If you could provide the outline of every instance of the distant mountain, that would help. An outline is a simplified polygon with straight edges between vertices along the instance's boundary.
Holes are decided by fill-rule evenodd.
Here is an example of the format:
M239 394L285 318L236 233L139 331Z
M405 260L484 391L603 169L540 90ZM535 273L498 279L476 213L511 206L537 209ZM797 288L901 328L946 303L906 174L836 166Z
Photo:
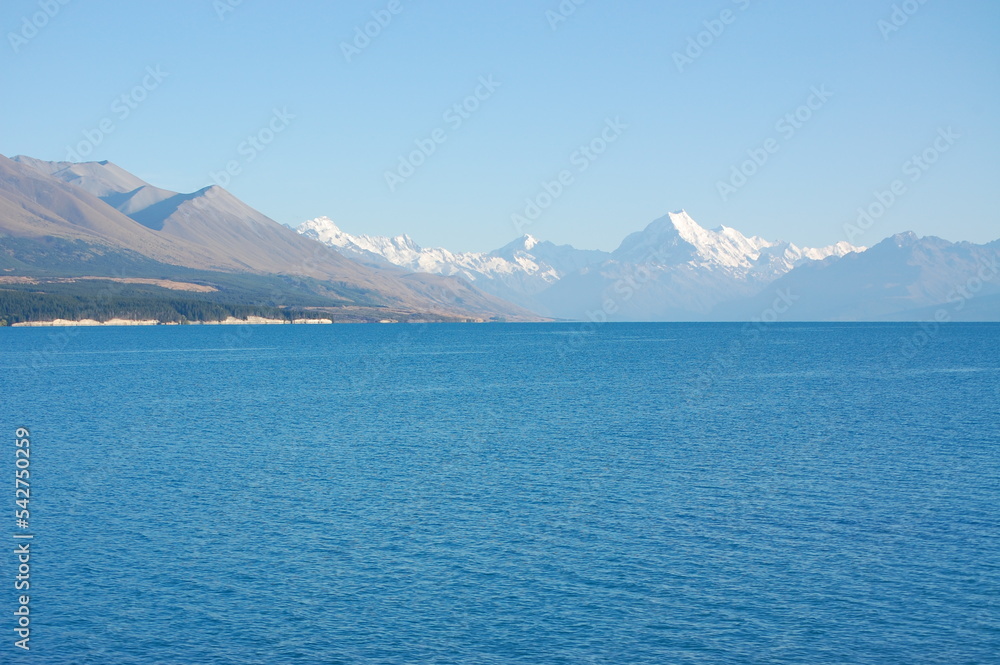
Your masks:
M390 308L397 312L424 313L453 318L487 318L536 319L533 314L488 294L481 293L462 280L426 274L403 275L397 270L375 269L350 260L257 212L219 187L208 187L192 194L182 194L154 187L109 162L72 163L43 161L26 157L8 159L0 155L0 268L6 277L81 273L92 276L128 268L132 277L162 277L176 269L298 277L314 281L328 302Z
M863 252L865 247L855 247L846 242L819 249L801 248L789 242L765 240L759 237L748 237L733 228L722 226L710 231L698 225L685 211L671 213L651 223L642 231L634 233L627 237L611 257L616 262L635 265L647 263L662 267L689 265L715 271L721 271L736 277L765 279L786 273L805 262L821 260L831 256L842 256L852 252Z
M579 249L524 236L495 251L455 253L443 248L422 248L408 236L388 237L347 234L328 218L313 219L293 230L276 223L216 186L185 195L156 187L109 162L72 163L0 157L0 321L25 321L41 312L147 313L182 320L210 312L285 317L313 316L319 310L344 314L336 320L539 320L542 316L574 320L665 321L744 320L768 315L780 299L780 320L940 320L1000 321L1000 241L979 245L899 234L868 249L842 242L821 249L745 235L727 226L706 230L683 211L668 214L629 236L612 252ZM98 291L106 298L94 307Z
M605 262L569 275L538 296L545 309L555 316L588 319L650 321L684 321L713 319L721 303L751 298L776 279L802 265L865 250L842 242L824 249L801 248L791 243L746 236L734 229L724 226L711 230L701 227L683 210L655 220L643 230L629 235Z
M783 319L790 320L890 321L895 320L932 321L939 317L945 321L1000 321L1000 240L982 246L966 242L954 243L935 237L918 238L914 233L903 233L887 238L864 253L846 256L838 261L825 261L802 266L777 280L755 298L725 307L723 316L756 317L770 306L779 291L789 294L794 299Z
M597 251L577 250L567 245L559 246L549 242L540 242L527 235L494 252L486 253L455 253L439 248L422 248L407 235L391 237L360 235L356 236L343 232L330 218L322 217L305 222L297 228L299 233L328 245L347 257L378 267L393 266L412 272L462 277L483 291L536 311L540 304L533 298L567 274L607 259L608 253Z
M732 228L704 229L682 210L654 221L642 231L629 235L615 252L576 249L525 236L493 252L456 254L444 249L423 249L407 235L392 238L348 235L327 218L311 220L298 227L299 233L315 238L345 255L377 265L391 264L409 270L465 277L479 288L538 312L566 319L583 319L594 316L618 320L688 320L706 318L720 302L754 296L767 284L803 264L865 250L844 242L822 249L801 248L789 242L771 242L758 237L747 237Z
M938 316L957 321L1000 321L1000 240L989 244L953 243L937 238L917 238L912 232L894 236L869 249L842 242L823 248L809 248L747 235L725 225L711 230L701 227L683 210L653 221L645 229L628 235L614 252L586 251L525 236L496 251L485 253L453 253L443 249L423 249L407 235L391 238L349 235L325 217L301 224L297 231L325 243L342 253L374 265L391 265L409 271L462 276L481 289L544 315L574 320L666 321L745 320L766 316L782 293L791 303L782 305L781 320L884 321L897 320L932 320Z

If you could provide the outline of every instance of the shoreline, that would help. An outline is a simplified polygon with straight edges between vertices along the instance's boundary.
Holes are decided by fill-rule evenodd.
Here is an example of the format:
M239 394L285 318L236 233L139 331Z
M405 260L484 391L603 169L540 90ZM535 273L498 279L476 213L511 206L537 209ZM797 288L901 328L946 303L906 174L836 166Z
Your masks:
M103 322L92 319L73 320L59 319L44 321L19 322L10 325L10 327L73 327L78 326L93 327L116 326L147 326L170 325L327 325L335 323L332 319L296 319L292 320L280 319L269 319L261 317L249 317L245 319L238 319L234 317L229 317L224 320L216 321L162 322L158 320L137 320L114 318Z

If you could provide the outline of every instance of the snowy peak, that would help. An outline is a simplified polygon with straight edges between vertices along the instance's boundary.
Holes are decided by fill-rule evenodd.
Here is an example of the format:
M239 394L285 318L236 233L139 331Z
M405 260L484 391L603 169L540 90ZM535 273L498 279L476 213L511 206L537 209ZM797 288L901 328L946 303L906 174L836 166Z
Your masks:
M298 232L338 249L341 253L369 258L375 257L407 270L453 275L459 274L474 281L484 276L522 272L534 275L547 275L546 280L559 278L550 266L536 259L531 251L552 243L542 243L530 235L526 235L491 253L454 253L442 248L423 248L405 234L391 238L382 236L352 235L342 231L330 218L322 217L304 223L297 228Z
M801 248L789 242L769 241L723 225L709 231L698 223L683 209L658 218L641 231L629 235L616 251L582 250L525 235L492 252L454 253L442 248L423 248L406 235L393 237L350 235L325 216L300 224L298 232L332 247L345 256L372 265L391 265L403 270L462 277L482 290L542 314L573 318L581 313L572 311L580 296L605 279L615 280L633 273L636 266L643 266L662 276L665 284L674 283L678 292L670 292L669 298L699 302L692 305L704 309L712 303L754 292L802 264L862 250L843 242L823 249Z
M913 231L906 232L893 235L891 240L896 246L901 248L916 245L920 239Z
M330 246L343 247L348 245L352 239L348 234L343 233L339 227L328 217L320 217L303 223L296 229L299 233L320 241Z
M329 218L321 217L303 223L296 231L332 247L345 256L373 265L392 265L407 271L462 277L486 292L530 308L535 306L532 296L546 289L567 274L606 259L609 255L605 252L577 250L570 246L560 246L525 235L500 249L488 253L478 252L454 253L442 248L423 248L405 234L391 238L379 236L352 235L343 231Z
M737 231L721 226L719 231L710 231L700 226L686 211L682 210L677 212L670 213L654 223L672 227L676 232L679 238L696 247L709 247L720 244L720 240L730 238L734 239L745 240L744 236ZM731 232L732 236L726 233Z
M823 260L832 256L839 258L853 252L861 252L867 249L864 247L856 247L845 241L841 241L833 245L822 248L806 248L799 250L804 257L813 260Z
M386 262L399 266L407 266L412 263L414 271L418 270L416 265L423 250L407 235L391 237L361 235L355 236L341 230L334 221L326 217L320 217L301 224L297 229L300 234L310 237L336 249L350 258L360 259L381 264Z
M822 249L800 248L788 242L766 240L758 236L747 236L734 228L721 226L709 231L700 225L684 211L678 211L654 221L643 230L627 237L613 255L616 260L631 263L645 263L664 266L686 266L721 271L744 277L754 273L766 273L783 274L805 260L821 260L831 256L842 256L853 251L864 251L864 247L854 247L844 241Z
M530 253L541 245L550 245L552 243L542 242L530 235L526 234L501 248L493 251L491 255L505 258L512 261L517 255Z
M728 227L721 227L712 231L703 228L684 211L669 214L651 223L642 231L628 236L614 253L616 260L632 263L652 263L658 265L674 265L689 264L694 266L735 269L749 269L759 256L760 250L772 244L760 238L748 238L738 231Z

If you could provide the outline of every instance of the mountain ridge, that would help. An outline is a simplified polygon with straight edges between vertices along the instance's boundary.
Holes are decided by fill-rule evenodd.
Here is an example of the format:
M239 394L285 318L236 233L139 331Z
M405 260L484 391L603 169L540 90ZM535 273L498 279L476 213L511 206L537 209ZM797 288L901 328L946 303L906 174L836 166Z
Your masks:
M977 298L967 298L954 320L999 320L1000 278L981 279L977 275L1000 255L1000 240L982 245L918 236L912 232L895 234L866 249L842 241L826 247L812 248L746 235L727 224L706 230L682 209L654 220L641 230L629 233L614 251L579 250L525 235L492 252L453 253L441 248L423 249L408 234L390 238L349 235L328 218L310 219L296 229L343 252L411 271L434 271L465 275L477 286L544 315L573 320L666 321L714 321L754 319L770 309L776 289L789 294L802 292L811 304L789 308L787 320L907 320L946 307L963 275L983 281Z
M156 188L109 162L60 163L20 156L12 160L0 155L0 249L8 257L7 276L57 269L60 262L76 265L81 255L100 265L144 265L138 256L155 262L146 267L164 272L179 269L285 276L313 281L336 303L353 302L453 318L509 318L519 320L539 320L535 314L477 290L461 279L429 275L406 277L395 270L375 269L351 260L252 209L225 190L214 185L187 195ZM17 257L30 258L36 264L28 265Z
M796 295L788 320L903 320L943 311L955 320L1000 320L999 241L978 245L900 232L867 249L842 242L816 249L745 234L728 225L705 229L684 210L668 213L625 237L614 251L583 250L525 235L489 252L452 252L444 248L423 248L408 234L389 237L348 234L327 217L314 218L291 230L260 213L214 184L188 194L155 187L110 162L48 162L24 156L0 157L0 290L28 290L31 278L65 280L122 277L167 282L174 279L213 287L218 299L239 292L240 306L302 306L382 308L395 320L420 318L424 314L444 320L497 320L706 321L751 319L766 311L775 291ZM132 288L146 302L158 298L155 285Z
M674 270L676 282L701 292L684 294L678 287L662 294L683 310L704 313L726 298L752 295L758 287L804 263L864 250L844 242L824 248L801 248L791 243L747 236L725 225L713 230L704 229L683 210L660 217L641 230L626 236L615 251L581 250L569 245L558 245L525 235L494 251L454 253L442 248L422 248L408 235L389 237L350 235L325 216L309 220L297 227L297 231L327 244L346 256L379 264L389 263L405 270L443 274L460 274L481 289L542 314L568 319L581 318L582 310L593 307L586 294L597 288L591 269L613 275L612 282L626 266L643 266ZM699 281L699 272L709 274Z

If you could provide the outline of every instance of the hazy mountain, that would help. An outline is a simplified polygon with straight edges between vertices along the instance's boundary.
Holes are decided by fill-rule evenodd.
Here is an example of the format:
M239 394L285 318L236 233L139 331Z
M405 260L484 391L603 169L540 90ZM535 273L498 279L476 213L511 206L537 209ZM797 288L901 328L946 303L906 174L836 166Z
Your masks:
M803 266L775 281L763 292L749 301L729 304L721 312L724 316L744 318L758 316L770 306L779 290L787 294L794 300L783 320L829 320L852 321L897 320L931 321L939 316L948 321L1000 321L1000 241L980 245L964 242L954 243L935 237L918 238L914 233L904 233L889 237L862 254L853 254L836 261L825 261Z
M756 236L749 237L734 229L724 226L711 230L701 227L684 210L656 220L641 231L629 235L605 262L569 275L538 296L546 311L563 318L653 321L680 321L712 319L720 303L752 297L777 278L805 264L864 250L844 242L825 248L801 248L789 242L768 241Z
M1000 320L1000 276L995 268L1000 250L1000 241L984 245L953 243L937 238L917 238L913 233L896 235L869 249L842 242L823 248L800 247L792 243L747 236L727 225L709 231L682 211L664 216L625 238L614 252L584 251L525 236L492 253L453 253L443 249L423 249L408 236L388 238L348 235L325 217L305 223L298 230L343 252L376 263L396 265L412 271L462 275L481 288L546 315L569 319L662 321L717 320L744 320L762 316L772 307L781 292L792 302L781 314L782 320L931 320L945 312L950 320Z
M463 277L479 289L536 311L540 304L533 297L569 273L607 258L608 254L604 252L580 250L547 242L540 242L527 235L494 252L486 253L456 253L440 248L422 248L407 235L392 237L347 234L328 218L322 217L305 222L297 228L298 232L332 247L345 256L373 266L395 266L410 272Z
M379 270L359 264L257 212L219 187L209 187L189 195L156 188L109 162L73 163L49 162L23 157L11 160L0 155L0 238L8 277L35 271L52 274L71 264L77 269L118 264L135 267L147 262L190 269L304 277L321 282L327 292L341 300L451 316L533 318L530 313L477 290L462 280L432 275L405 276L396 271Z
M577 249L570 245L557 245L548 241L540 241L529 235L524 235L500 249L493 251L491 255L501 257L513 262L518 263L528 257L534 260L540 261L554 270L554 274L561 277L589 266L603 262L610 257L609 253L599 250L585 250Z
M241 304L295 298L295 306L352 306L391 310L398 319L420 312L442 317L533 319L533 313L576 320L743 320L764 315L784 293L781 320L1000 320L1000 241L981 246L901 233L867 250L843 243L815 249L746 235L728 226L705 230L685 212L672 213L627 236L614 252L577 249L524 236L495 251L458 253L440 248L422 248L407 235L392 238L348 234L327 218L314 219L293 230L276 223L216 186L186 195L155 187L109 162L71 163L0 157L0 278L11 284L35 277L107 276L182 280L215 287L216 299L228 297Z
M576 249L568 245L557 245L526 236L490 253L450 253L447 249L423 249L406 235L393 238L347 234L326 217L304 222L297 231L332 246L343 254L376 265L392 264L408 270L465 277L479 288L541 313L567 319L585 319L593 316L619 320L688 320L707 317L720 302L753 296L767 284L802 264L865 249L842 243L822 249L802 248L787 242L771 242L758 237L748 237L733 228L703 229L683 210L654 221L643 230L629 235L614 252Z

